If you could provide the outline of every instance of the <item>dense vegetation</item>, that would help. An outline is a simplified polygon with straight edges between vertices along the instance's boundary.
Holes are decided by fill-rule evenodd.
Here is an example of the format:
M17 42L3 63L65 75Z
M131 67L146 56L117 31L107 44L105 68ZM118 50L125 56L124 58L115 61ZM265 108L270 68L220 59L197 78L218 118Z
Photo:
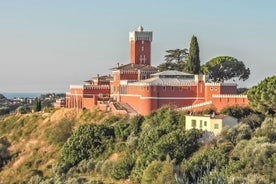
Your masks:
M199 130L184 131L185 112L178 112L168 107L164 107L148 116L136 116L130 119L122 116L110 116L99 111L80 110L76 115L73 110L64 110L63 115L58 114L60 110L51 113L39 112L31 114L11 116L1 120L0 125L0 133L2 137L0 141L0 154L3 178L0 177L1 181L7 181L33 183L122 183L126 180L130 183L211 183L226 183L230 181L234 183L268 183L276 181L275 171L276 167L276 119L270 116L265 116L248 108L234 107L225 108L223 112L239 118L239 124L232 128L225 128L219 137L208 139L202 138L203 132ZM31 149L30 157L26 156L25 149L38 138L40 144ZM20 142L28 141L23 148L15 146ZM12 167L17 176L16 178L11 172ZM18 149L7 149L12 145ZM56 120L57 115L62 117ZM47 152L41 151L47 148ZM24 155L28 158L23 159Z

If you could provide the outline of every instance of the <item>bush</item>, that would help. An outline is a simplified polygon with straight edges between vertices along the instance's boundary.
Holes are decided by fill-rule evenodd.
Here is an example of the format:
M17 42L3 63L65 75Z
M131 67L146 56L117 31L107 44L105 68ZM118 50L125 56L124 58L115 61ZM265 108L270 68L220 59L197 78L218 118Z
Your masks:
M235 106L231 106L229 107L223 108L220 112L220 113L229 115L235 117L235 118L240 119L245 117L254 112L249 108L247 107Z
M49 128L45 131L47 139L48 140L50 144L54 144L58 146L62 146L66 141L72 134L73 128L72 130L74 123L71 121L69 121L65 119L62 119L61 121L56 124L52 127Z
M10 112L10 111L9 107L7 107L3 106L5 107L0 107L0 115L3 115L11 113Z
M21 106L16 109L17 113L23 114L30 113L31 112L31 108L27 106Z
M63 146L61 152L61 161L65 163L69 163L73 165L75 165L81 161L82 160L86 159L95 158L95 159L103 153L107 148L111 147L111 143L113 142L114 138L114 132L113 128L110 128L103 125L89 124L83 124L79 126L79 127L73 134L66 142Z
M130 153L126 153L123 157L116 161L113 166L111 172L112 177L114 177L116 179L127 179L130 174L135 162L135 160Z

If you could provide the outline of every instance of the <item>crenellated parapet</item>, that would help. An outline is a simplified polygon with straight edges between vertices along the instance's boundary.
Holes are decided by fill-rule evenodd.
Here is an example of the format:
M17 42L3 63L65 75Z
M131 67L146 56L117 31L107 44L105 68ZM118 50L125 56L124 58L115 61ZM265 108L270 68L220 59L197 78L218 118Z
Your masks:
M83 89L96 89L98 90L105 89L103 90L110 89L110 85L85 85L84 84Z
M201 107L209 105L213 104L212 103L212 101L207 101L205 102L204 102L192 105L179 108L176 110L189 110Z
M235 83L205 83L205 86L237 86L237 84Z
M247 95L241 95L227 94L213 94L212 97L215 98L247 98Z

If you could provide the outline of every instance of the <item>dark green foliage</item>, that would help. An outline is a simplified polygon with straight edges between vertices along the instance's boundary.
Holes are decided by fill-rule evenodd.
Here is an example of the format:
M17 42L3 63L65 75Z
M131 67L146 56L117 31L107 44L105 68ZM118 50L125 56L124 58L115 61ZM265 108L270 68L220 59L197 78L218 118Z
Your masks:
M135 161L135 160L130 152L126 152L121 158L115 162L112 168L111 173L112 177L114 177L116 179L127 179L129 176L134 165Z
M35 98L34 103L34 104L33 108L34 112L38 112L41 111L41 100L39 98Z
M199 74L200 72L200 63L199 48L196 36L193 36L190 43L189 53L188 55L186 67L185 66L186 72L194 74Z
M255 110L261 112L265 114L275 114L276 110L276 76L272 76L274 77L269 77L260 82L258 85L254 86L248 90L247 94L248 96L250 107Z
M237 88L237 94L246 94L246 92L250 89L246 88Z
M31 112L31 108L28 106L21 106L17 108L16 111L21 114L31 113L29 112Z
M155 182L156 182L157 179L159 174L161 173L163 165L163 162L155 160L156 161L151 162L151 164L149 164L147 168L144 170L142 180L142 184L151 184Z
M73 128L72 130L74 123L71 121L66 120L68 119L62 119L61 121L56 124L52 127L49 128L45 130L46 132L45 131L48 141L52 144L54 144L58 146L62 146L71 135L73 130Z
M113 128L104 126L105 125L87 124L82 124L73 134L67 141L63 146L61 152L61 160L65 163L69 163L73 165L77 164L79 162L84 159L96 158L101 154L110 146L113 141L114 137L114 132Z
M11 113L10 112L10 108L5 106L1 107L0 108L0 115L3 115Z
M166 155L168 155L176 161L176 164L180 163L184 158L187 158L194 152L199 148L198 140L201 136L201 132L199 130L193 129L188 131L184 131L179 129L162 136L156 143L154 146L154 149L155 153L160 160L164 160L166 157Z
M235 58L228 56L221 56L214 58L209 61L202 66L202 70L203 74L207 74L209 76L209 80L213 82L222 82L226 80L235 79L242 80L244 81L248 79L250 74L250 69L245 67L244 63L241 61L239 61Z
M10 145L10 144L6 137L0 137L0 170L2 166L5 165L10 158L10 153L8 149L8 148Z
M257 128L254 135L257 137L266 137L270 140L268 141L271 142L276 143L276 118L274 117L275 118L269 117L267 117L262 124L261 127Z
M223 140L231 142L234 146L235 145L239 142L244 139L249 140L252 136L254 129L253 129L247 124L241 123L231 128L227 127L223 129L220 135Z
M229 115L234 117L238 119L244 118L245 117L254 112L248 107L234 106L229 106L231 107L226 107L221 110L220 113L223 114Z
M117 116L113 115L111 116L105 120L104 120L103 124L107 126L110 126L114 124L114 123L123 119L121 116Z
M276 180L275 172L276 166L276 143L270 143L268 138L262 137L254 137L250 140L243 140L239 142L232 153L232 158L231 162L227 168L227 173L230 174L236 174L234 173L240 174L247 177L248 173L255 174L262 174L265 178L270 180L271 182Z
M184 158L189 157L192 153L198 149L199 145L198 140L201 135L200 131L194 130L188 131L184 131L184 119L182 114L171 109L167 107L162 107L157 113L153 113L144 120L142 131L139 137L138 144L138 149L137 149L139 153L137 158L131 175L134 179L139 181L142 177L143 171L152 161L157 160L165 160L167 155L177 162L179 162Z
M159 69L159 71L170 70L184 71L185 67L185 58L186 58L188 54L187 53L187 49L176 49L174 50L169 50L165 51L168 53L165 56L165 63L163 63L156 67Z
M240 123L243 124L249 125L251 129L255 130L256 128L260 127L262 123L264 120L264 116L262 114L258 114L252 113L247 116L240 119Z
M205 177L210 175L211 171L213 173L220 171L228 162L227 156L228 152L225 149L211 146L213 147L208 148L204 148L196 153L190 158L188 160L184 160L181 164L182 180L189 183L196 183L200 181L204 180Z

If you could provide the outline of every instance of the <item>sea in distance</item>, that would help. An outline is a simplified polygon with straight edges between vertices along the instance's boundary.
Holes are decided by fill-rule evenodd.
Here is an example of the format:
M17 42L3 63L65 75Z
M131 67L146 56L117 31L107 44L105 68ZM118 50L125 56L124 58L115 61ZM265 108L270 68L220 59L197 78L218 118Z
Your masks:
M0 93L2 94L8 99L23 98L33 98L40 97L42 93L18 93L20 92L12 93L13 92L9 93L3 92L5 93Z

